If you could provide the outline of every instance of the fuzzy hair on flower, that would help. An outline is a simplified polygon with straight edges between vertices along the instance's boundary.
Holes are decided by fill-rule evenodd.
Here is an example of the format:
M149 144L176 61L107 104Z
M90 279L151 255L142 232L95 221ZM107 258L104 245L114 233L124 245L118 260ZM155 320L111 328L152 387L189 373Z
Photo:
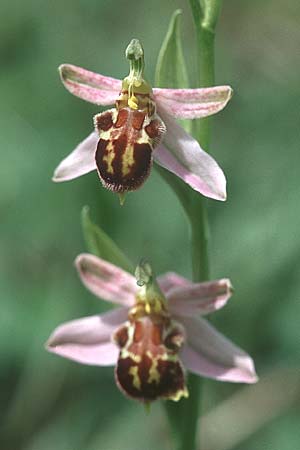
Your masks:
M177 401L188 394L185 378L186 370L202 376L222 381L245 383L255 383L257 379L253 361L250 356L217 331L211 324L202 317L220 309L225 306L232 293L231 283L227 278L201 283L194 283L175 273L170 272L155 278L149 263L143 262L137 268L134 276L110 263L91 254L81 254L76 259L75 264L83 284L97 297L119 305L119 307L103 314L90 316L67 322L57 327L51 335L45 347L51 352L83 364L103 366L115 365L115 377L117 385L125 395L147 403L159 398Z
M214 159L200 147L199 143L178 124L175 119L199 119L216 113L225 107L232 95L232 89L228 86L222 86L194 89L172 89L152 88L144 78L144 55L142 46L137 39L132 39L126 50L126 56L130 64L130 73L123 81L110 77L101 75L70 64L60 65L59 72L64 86L74 95L91 103L103 106L115 105L115 107L94 116L94 131L84 140L59 164L54 173L53 180L57 182L67 181L96 170L104 187L121 195L139 188L149 176L153 161L178 176L191 187L203 195L218 200L226 200L226 180L223 172Z

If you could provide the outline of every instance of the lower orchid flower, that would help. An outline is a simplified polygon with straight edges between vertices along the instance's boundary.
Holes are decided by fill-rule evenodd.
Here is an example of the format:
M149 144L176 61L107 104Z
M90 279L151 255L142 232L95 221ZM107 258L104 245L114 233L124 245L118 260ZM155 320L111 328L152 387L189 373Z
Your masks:
M76 266L83 284L96 296L122 306L103 314L86 317L62 324L54 330L47 343L48 350L59 355L84 364L103 366L115 365L115 377L118 387L128 396L147 403L158 398L176 400L188 396L185 378L185 369L202 376L224 381L253 383L257 381L253 360L242 350L229 341L202 317L223 307L231 296L232 289L229 279L223 279L201 283L194 283L174 273L167 273L155 279L148 263L141 263L137 268L135 277L110 263L90 254L80 254L76 260Z
M174 119L192 119L205 117L214 114L223 109L231 97L232 91L229 85L198 89L152 89L143 77L144 59L142 45L134 38L126 49L126 56L130 63L130 73L123 81L91 72L73 65L65 64L59 67L62 82L71 93L89 102L103 106L115 104L115 108L96 115L94 119L95 130L82 142L76 147L74 151L61 162L55 171L53 180L59 182L73 179L96 169L103 185L114 192L122 194L139 188L148 177L152 166L153 159L160 165L178 176L194 189L206 196L219 200L226 200L226 179L221 169L212 157L202 150L197 141L190 136Z

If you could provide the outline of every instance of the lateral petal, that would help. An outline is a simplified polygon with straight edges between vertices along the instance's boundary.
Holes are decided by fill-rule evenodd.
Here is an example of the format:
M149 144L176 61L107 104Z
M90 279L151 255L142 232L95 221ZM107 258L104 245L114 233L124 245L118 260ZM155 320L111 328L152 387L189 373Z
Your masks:
M166 297L169 293L169 292L178 287L188 286L194 283L174 272L168 272L164 274L157 277L157 281L161 289Z
M169 114L176 118L183 119L193 119L206 117L221 111L226 106L232 95L232 90L230 86L217 86L215 87L192 89L162 89L158 88L154 89L154 97L157 103L158 109L159 111L161 107Z
M185 327L187 338L187 345L183 348L181 356L183 362L188 369L197 374L223 381L247 383L255 383L258 379L255 370L252 358L215 329L206 320L199 318L185 318L181 317L180 321Z
M137 286L135 278L130 274L122 269L102 259L90 254L81 254L75 259L75 264L79 275L84 285L95 295L105 300L128 307L133 306L135 299L135 295L137 291Z
M60 77L66 89L74 95L88 102L105 106L114 104L121 89L121 81L111 77L104 76L70 64L62 64L59 68Z
M119 350L117 346L111 341L111 337L115 329L126 320L128 311L126 308L119 308L101 315L91 316L67 322L59 326L54 330L46 344L46 349L51 352L67 358L84 364L104 366L115 365L117 361Z
M170 310L173 314L183 316L195 316L195 314L205 315L220 309L226 304L232 293L232 286L229 279L220 279L220 280L198 283L192 283L188 285L173 288L168 293L167 297Z

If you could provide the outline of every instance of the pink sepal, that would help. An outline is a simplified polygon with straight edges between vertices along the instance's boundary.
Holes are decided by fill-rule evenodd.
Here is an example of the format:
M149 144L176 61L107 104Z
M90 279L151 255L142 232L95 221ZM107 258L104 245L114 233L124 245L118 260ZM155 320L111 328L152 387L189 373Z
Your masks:
M219 380L244 383L255 383L258 379L255 370L252 358L246 353L221 334L206 321L200 318L185 318L181 316L179 321L184 325L187 335L187 343L183 349L181 355L184 365L191 371L197 374Z
M166 113L161 111L161 116L167 127L167 132L164 138L163 144L154 150L154 158L156 162L181 178L195 190L208 197L222 201L226 200L226 179L222 170L213 158L201 148L196 140L191 136Z
M196 314L205 315L220 309L226 304L232 293L232 286L229 279L222 279L213 281L201 283L193 283L180 287L176 287L168 291L168 300L170 309L174 315L187 316L195 316Z
M187 286L192 284L192 282L174 272L168 272L164 274L157 277L157 281L161 289L166 296L168 295L169 291L171 291L176 288L179 287Z
M64 323L56 328L50 337L46 344L47 350L51 352L75 361L85 364L104 366L110 365L114 365L117 361L119 350L115 344L111 340L111 335L116 328L127 319L128 309L124 308L118 308L118 309L110 311L102 315L90 316Z
M128 307L133 306L135 299L135 295L137 291L137 285L134 277L120 268L102 259L90 254L81 254L75 259L75 264L83 284L96 296L108 301Z
M96 132L93 132L83 141L64 159L61 162L55 170L53 177L53 181L58 182L68 181L90 172L96 169L95 156L95 152L97 147L97 143L99 138Z

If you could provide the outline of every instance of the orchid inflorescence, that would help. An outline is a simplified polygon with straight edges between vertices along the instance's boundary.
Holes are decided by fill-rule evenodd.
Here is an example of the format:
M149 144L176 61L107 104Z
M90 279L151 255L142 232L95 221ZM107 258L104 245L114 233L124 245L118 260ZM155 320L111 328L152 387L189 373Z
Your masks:
M120 307L104 314L86 317L62 324L54 330L47 343L47 349L51 352L84 364L104 366L114 365L116 384L128 396L147 403L159 398L177 401L183 397L187 397L186 369L199 375L224 381L254 383L257 379L252 358L218 332L210 323L201 317L218 310L226 304L232 293L231 282L227 279L195 283L171 271L156 278L149 263L144 261L138 265L134 276L108 261L91 254L80 254L76 260L76 267L83 284L99 298L118 304ZM144 77L144 52L139 40L133 39L125 52L130 64L130 73L122 81L88 71L70 64L60 66L60 73L63 84L74 95L94 104L105 106L115 104L115 108L94 115L94 131L61 162L55 171L53 180L59 182L73 179L96 169L104 187L120 195L122 204L127 192L140 188L150 174L153 161L178 176L193 189L206 196L220 200L226 200L226 179L220 167L174 119L192 119L206 117L223 109L231 97L232 91L229 85L197 89L152 89Z

